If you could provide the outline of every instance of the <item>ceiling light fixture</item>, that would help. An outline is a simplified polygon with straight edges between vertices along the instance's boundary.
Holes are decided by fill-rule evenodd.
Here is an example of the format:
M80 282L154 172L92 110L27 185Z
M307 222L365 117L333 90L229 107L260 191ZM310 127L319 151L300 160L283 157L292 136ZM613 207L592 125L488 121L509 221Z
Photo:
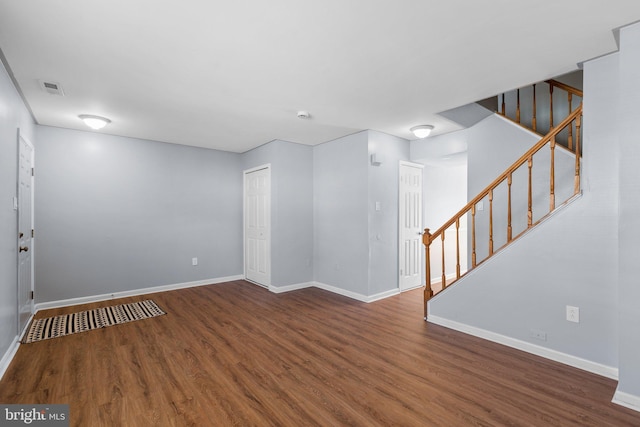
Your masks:
M98 130L104 127L111 122L111 120L100 116L83 114L78 116L86 125L95 130Z
M430 125L419 125L411 128L410 131L418 138L422 139L428 137L434 128L434 126Z

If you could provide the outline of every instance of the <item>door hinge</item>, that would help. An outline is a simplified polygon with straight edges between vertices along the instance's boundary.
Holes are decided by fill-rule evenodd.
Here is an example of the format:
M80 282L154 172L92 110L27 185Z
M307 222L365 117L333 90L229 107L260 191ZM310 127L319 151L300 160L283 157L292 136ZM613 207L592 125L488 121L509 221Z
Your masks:
M34 168L31 168L32 176L32 177L35 176Z
M30 295L32 300L34 299L34 291L31 291Z
M35 236L35 232L33 228L31 231L31 237L34 238Z

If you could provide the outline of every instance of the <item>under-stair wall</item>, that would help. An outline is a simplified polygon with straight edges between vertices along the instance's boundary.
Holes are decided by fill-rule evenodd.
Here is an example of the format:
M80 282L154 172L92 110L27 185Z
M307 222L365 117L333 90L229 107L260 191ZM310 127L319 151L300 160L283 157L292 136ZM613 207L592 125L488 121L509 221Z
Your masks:
M596 60L585 67L584 131L582 188L583 195L536 227L447 290L428 301L429 321L464 331L611 377L617 377L618 357L618 334L616 273L618 260L617 233L617 198L618 176L616 172L618 157L614 142L616 112L610 101L618 89L616 78L604 78ZM580 323L572 323L565 320L567 305L580 307ZM469 155L470 170L475 160ZM603 58L600 62L616 60ZM470 188L473 178L470 172Z

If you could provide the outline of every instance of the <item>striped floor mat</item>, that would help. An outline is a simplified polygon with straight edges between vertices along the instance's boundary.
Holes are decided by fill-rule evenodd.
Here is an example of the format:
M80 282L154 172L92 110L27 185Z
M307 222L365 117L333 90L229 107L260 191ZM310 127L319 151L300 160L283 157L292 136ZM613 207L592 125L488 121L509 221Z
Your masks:
M22 343L30 343L42 340L58 337L105 327L154 317L166 314L153 300L146 300L140 302L118 305L40 319L34 319L28 331L23 338Z

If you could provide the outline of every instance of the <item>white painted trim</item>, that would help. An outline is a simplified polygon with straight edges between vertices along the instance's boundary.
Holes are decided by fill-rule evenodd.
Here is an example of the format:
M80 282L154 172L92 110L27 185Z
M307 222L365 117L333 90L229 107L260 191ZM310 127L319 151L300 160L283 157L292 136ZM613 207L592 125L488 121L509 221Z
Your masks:
M274 293L278 294L307 288L314 287L336 294L340 295L363 302L369 303L400 294L399 288L394 289L369 296L346 290L330 285L324 283L311 281L313 282L308 282L282 286L278 287L274 286L269 286L269 290Z
M216 284L244 279L243 275L230 276L183 283L157 286L113 293L82 297L40 303L36 304L36 312L40 310L70 306L108 300L119 298L142 295L200 286Z
M20 345L20 341L19 340L17 335L5 353L0 361L0 380L1 380L13 359Z
M20 342L29 329L30 326L35 314L35 310L30 316L28 320L23 328L23 330L18 332L20 333L18 335L17 337Z
M363 302L367 302L367 298L365 295L361 294L351 291L339 288L334 286L319 282L314 282L314 286L321 289L340 295L353 299Z
M640 412L640 397L638 396L623 392L617 389L613 397L612 402L630 409Z
M413 290L423 287L425 287L424 283L410 288L405 289L401 289L399 293L402 293Z
M314 287L315 283L313 282L307 282L305 283L301 283L289 285L281 286L275 286L271 285L268 287L269 291L277 294L282 293L303 289L311 287Z
M368 296L351 291L339 288L334 286L319 282L314 282L314 286L321 289L340 295L363 302L368 303L383 299L400 293L399 287L394 289L369 296Z
M31 141L25 136L19 127L18 130L18 147L17 172L19 175L20 164L20 160L19 156L20 152L20 140L24 141L31 149L31 166L34 171L36 167L35 162L35 147ZM36 248L34 235L31 236L31 248L30 277L30 291L33 296L35 290L35 256ZM31 188L30 201L30 219L32 231L36 229L35 220L35 178L33 172L30 181ZM34 299L30 299L30 308L31 316L23 328L23 331L18 331L20 338L24 333L35 313L35 303ZM20 315L19 298L18 296L16 301L17 307L17 321L18 329L20 326ZM19 254L16 260L16 268L19 269ZM20 218L20 212L18 212L18 217L16 225L19 226ZM16 187L16 195L19 195L19 188ZM18 187L19 187L19 177L17 177L18 181Z
M399 165L404 166L416 167L417 168L424 169L424 164L416 163L408 161L400 160L399 163Z
M22 337L26 334L34 316L33 312L21 332L16 336L0 361L0 380L1 380L13 359L18 349L19 349Z
M366 301L364 302L371 303L380 300L385 299L392 296L398 295L401 293L399 288L398 288L387 291L386 291L366 297Z
M428 314L427 321L442 326L461 332L494 342L548 359L616 380L618 379L618 369L547 348L472 326Z

